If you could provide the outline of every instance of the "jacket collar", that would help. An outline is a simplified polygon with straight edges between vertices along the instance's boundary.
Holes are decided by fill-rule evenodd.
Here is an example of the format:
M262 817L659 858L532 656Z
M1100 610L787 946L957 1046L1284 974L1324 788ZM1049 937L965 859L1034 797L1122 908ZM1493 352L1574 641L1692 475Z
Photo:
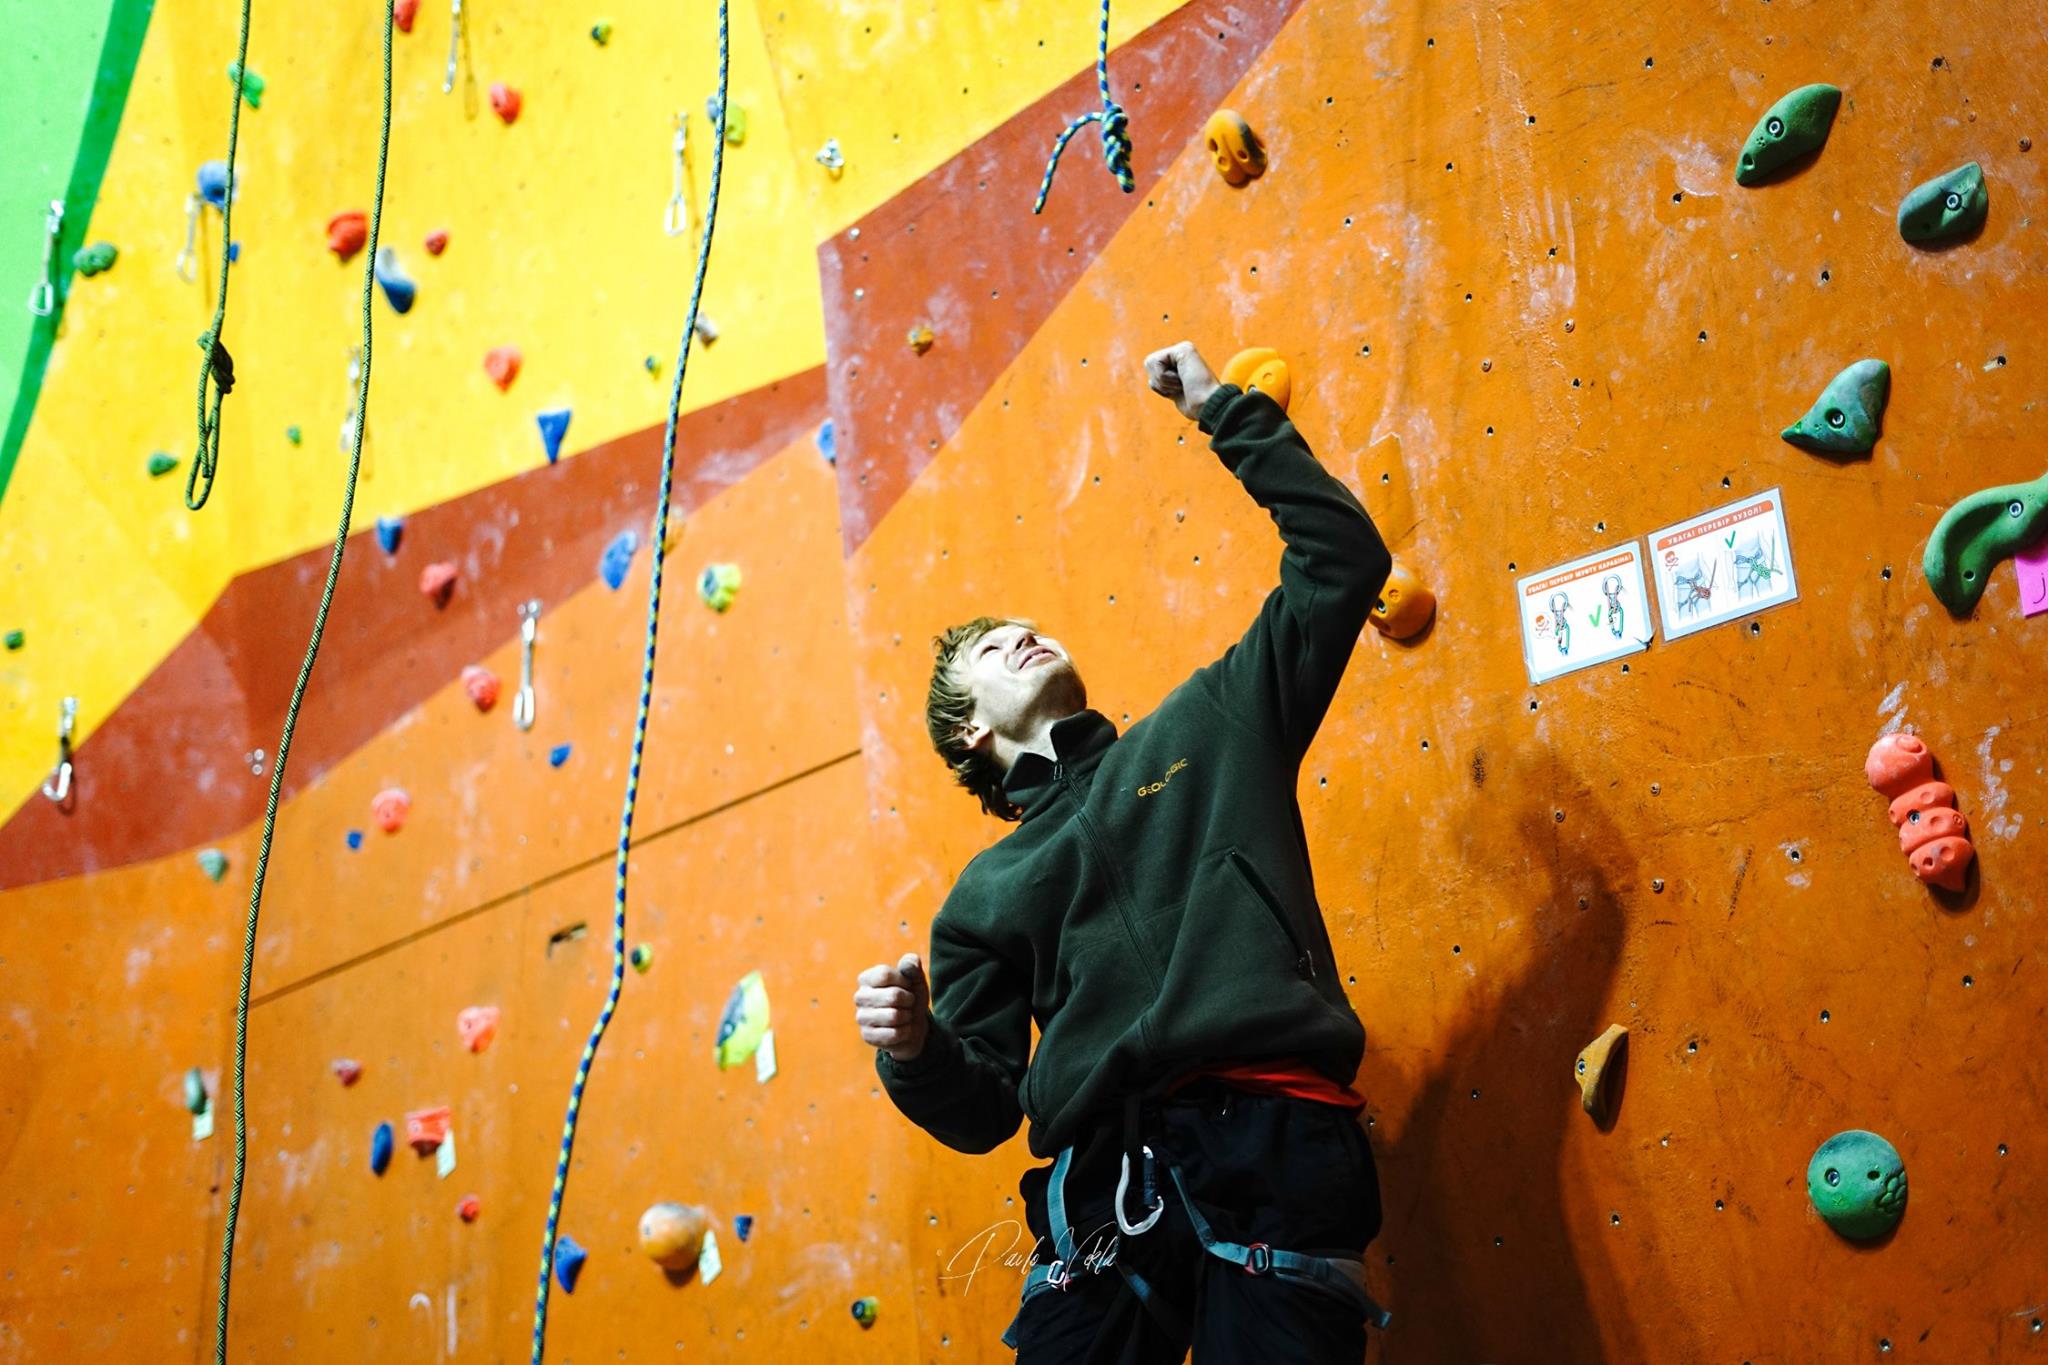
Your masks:
M1050 732L1054 748L1063 764L1076 773L1090 771L1100 760L1101 754L1119 737L1116 727L1106 716L1092 709L1085 709L1054 723ZM1037 752L1027 752L1019 756L1004 780L1003 789L1009 800L1029 813L1039 806L1056 790L1053 762Z

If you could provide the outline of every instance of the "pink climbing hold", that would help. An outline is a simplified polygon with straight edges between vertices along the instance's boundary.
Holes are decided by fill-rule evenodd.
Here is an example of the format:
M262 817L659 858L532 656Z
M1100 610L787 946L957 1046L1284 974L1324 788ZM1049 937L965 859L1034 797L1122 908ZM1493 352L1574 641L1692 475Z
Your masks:
M380 792L372 799L372 815L379 828L388 834L396 833L404 824L409 814L411 804L409 794L402 789L394 787Z
M407 1112L405 1116L407 1142L418 1152L425 1154L433 1152L447 1139L451 1124L451 1111L446 1105L432 1108Z
M449 232L445 229L435 229L426 236L424 246L428 254L437 257L445 252L449 241Z
M518 90L502 82L496 82L490 87L490 102L493 110L505 124L510 125L518 118L522 105L522 96Z
M367 215L360 211L345 211L331 217L326 228L328 248L345 263L362 250L367 241L368 229Z
M458 574L457 566L452 561L440 561L425 566L421 571L418 581L419 591L439 607L445 607L452 594Z
M462 670L461 681L464 691L479 712L489 712L500 695L501 685L495 674L480 665L469 665Z
M338 1059L331 1063L331 1069L344 1087L352 1086L360 1079L363 1069L360 1063L352 1059Z
M480 1214L480 1198L474 1194L464 1196L457 1206L458 1215L464 1223L473 1223Z
M393 22L398 31L409 34L412 30L421 0L395 0L393 8Z
M508 390L519 373L523 357L517 347L508 345L494 348L487 353L483 366L491 379L502 391Z
M473 1053L479 1053L489 1046L496 1033L500 1016L499 1006L471 1006L460 1011L457 1020L458 1035L466 1048Z

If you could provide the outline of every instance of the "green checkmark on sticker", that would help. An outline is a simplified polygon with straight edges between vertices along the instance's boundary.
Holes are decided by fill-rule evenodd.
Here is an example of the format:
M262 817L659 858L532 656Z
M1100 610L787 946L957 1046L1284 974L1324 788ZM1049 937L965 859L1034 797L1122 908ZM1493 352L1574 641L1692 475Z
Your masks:
M1597 608L1589 614L1589 624L1596 626L1600 623L1601 609Z
M1735 540L1735 533L1731 532L1724 540L1724 544L1732 549Z

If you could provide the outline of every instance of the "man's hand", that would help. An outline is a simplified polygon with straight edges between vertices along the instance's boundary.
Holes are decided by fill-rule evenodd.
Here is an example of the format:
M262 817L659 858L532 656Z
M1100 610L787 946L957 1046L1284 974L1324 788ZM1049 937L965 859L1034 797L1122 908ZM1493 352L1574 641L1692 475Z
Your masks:
M854 1000L862 1041L888 1053L896 1062L909 1062L922 1053L930 1027L929 988L918 954L905 953L894 967L881 963L860 972Z
M1218 386L1216 377L1191 343L1185 341L1148 355L1144 362L1150 387L1173 402L1187 420L1196 420L1203 406Z

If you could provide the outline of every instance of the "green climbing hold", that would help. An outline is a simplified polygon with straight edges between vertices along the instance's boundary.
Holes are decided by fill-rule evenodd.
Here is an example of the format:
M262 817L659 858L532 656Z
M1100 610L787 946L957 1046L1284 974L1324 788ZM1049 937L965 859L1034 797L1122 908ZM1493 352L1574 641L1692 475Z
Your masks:
M18 651L24 647L25 641L25 633L18 628L7 632L4 639L6 649L10 651Z
M184 1078L184 1103L188 1111L196 1115L204 1113L209 1105L209 1096L201 1068L195 1066L189 1069Z
M1867 1240L1884 1235L1900 1222L1907 1199L1907 1179L1899 1153L1885 1138L1864 1130L1847 1130L1828 1139L1815 1151L1807 1173L1809 1194L1815 1209L1834 1231L1853 1240Z
M1931 589L1951 612L1961 616L1972 610L1985 590L1994 566L2048 533L2048 473L2035 481L1989 488L1961 499L1936 524L1924 553L1923 569Z
M295 446L300 445L302 441L302 435L301 428L297 425L287 426L286 433L287 439Z
M200 851L196 856L199 866L208 878L216 883L222 881L228 866L228 860L225 854L217 848L208 848Z
M1837 374L1801 420L1781 432L1782 439L1806 451L1835 454L1868 454L1879 437L1883 413L1888 400L1890 375L1886 361L1864 358Z
M1984 221L1988 208L1988 197L1981 166L1974 161L1917 186L1905 196L1898 209L1897 224L1901 237L1908 242L1931 242L1964 236L1976 230Z
M262 77L252 70L244 70L240 63L230 63L227 72L229 81L240 81L243 98L251 108L260 108L262 98L265 88L265 83Z
M1749 136L1740 155L1735 179L1739 185L1754 186L1799 157L1818 151L1826 141L1841 100L1840 88L1819 82L1794 89L1769 108Z
M178 463L178 459L160 451L151 453L147 463L147 471L153 477L160 477L176 468Z
M81 248L73 254L73 265L78 274L89 278L110 269L118 257L118 249L109 242L102 241Z

